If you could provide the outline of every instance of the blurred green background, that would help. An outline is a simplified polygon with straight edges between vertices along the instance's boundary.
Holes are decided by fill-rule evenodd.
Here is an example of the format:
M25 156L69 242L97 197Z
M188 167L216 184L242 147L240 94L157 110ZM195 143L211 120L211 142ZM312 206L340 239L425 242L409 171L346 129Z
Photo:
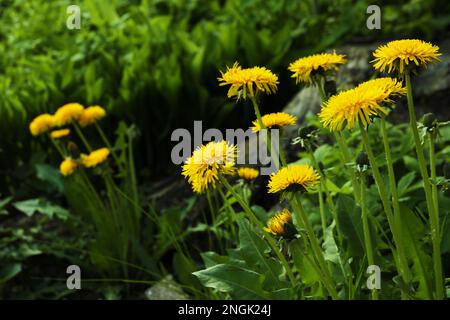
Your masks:
M416 36L430 41L439 39L450 23L450 4L447 0L377 1L323 0L319 1L259 0L167 0L111 0L57 1L35 0L0 0L0 193L20 195L34 188L29 178L35 175L34 166L52 156L44 139L32 139L28 129L30 119L42 112L51 112L64 103L75 101L86 105L97 104L105 107L111 115L102 124L111 137L119 120L136 124L140 133L137 150L138 171L141 178L159 178L176 171L170 161L170 134L176 127L192 128L193 120L203 120L205 127L245 127L253 117L251 109L238 106L226 98L226 89L217 86L218 73L237 60L244 66L263 65L278 73L281 84L279 94L265 98L265 112L280 110L299 89L290 79L286 68L289 63L300 56L329 49L344 43L363 43L378 40ZM366 26L366 7L372 3L382 7L382 30L368 30ZM81 7L81 30L66 29L67 8L71 3Z

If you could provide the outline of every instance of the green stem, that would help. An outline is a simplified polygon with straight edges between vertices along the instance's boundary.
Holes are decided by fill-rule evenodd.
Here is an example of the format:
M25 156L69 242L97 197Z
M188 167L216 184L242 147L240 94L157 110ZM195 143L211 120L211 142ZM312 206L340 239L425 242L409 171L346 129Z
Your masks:
M235 211L228 201L224 193L220 187L216 188L218 189L219 193L221 196L225 205L227 206L229 214L230 214L230 227L233 237L233 239L238 239L238 233L236 230L234 223L238 221L238 219L237 215Z
M428 133L429 141L429 146L430 168L430 176L432 181L435 182L437 178L436 169L436 165L435 144L435 132L430 132L432 133ZM438 191L436 183L432 183L431 185L432 191L432 195L434 203L434 205L439 217L439 208L438 195Z
M394 212L394 221L397 232L398 237L398 241L397 245L399 253L399 255L404 255L406 251L405 246L403 240L403 224L401 220L401 214L398 193L395 175L389 142L386 127L386 122L384 117L381 117L381 129L382 135L386 158L389 178L392 201ZM407 264L403 266L405 269L404 271L407 279L411 279L410 271ZM406 261L406 257L403 257L403 261Z
M98 124L99 123L95 123L94 125L102 140L110 151L118 167L122 170L123 168L120 161L119 162L119 158L116 153L106 136L104 132ZM128 142L131 143L131 141Z
M433 250L433 261L435 277L436 295L436 299L442 300L444 297L444 287L441 256L440 246L439 215L438 211L435 207L433 199L429 177L423 149L420 139L417 127L417 123L412 94L412 89L410 75L407 71L405 75L407 94L407 98L410 121L410 125L413 133L416 151L417 155L425 193L428 211L429 215Z
M332 278L326 262L321 248L318 240L302 206L301 202L294 193L291 203L294 210L294 214L299 228L304 227L308 236L310 244L318 263L321 270L324 276L322 280L324 285L333 299L338 299L338 295L336 289L336 287Z
M266 128L262 120L262 119L258 104L255 97L253 95L251 98L252 103L258 123L261 129L266 129L267 131L267 136L266 143L269 157L273 156L272 155L271 153L272 149L272 143L270 135L270 131ZM282 150L280 145L278 152L278 154L281 160L282 165L284 166L286 165L286 161ZM278 169L279 165L277 161L275 162Z
M85 146L90 153L92 150L92 149L89 143L82 132L82 131L79 126L76 122L73 122L73 123L75 130Z
M321 178L322 183L320 184L319 195L322 190L326 193L325 194L327 203L333 216L333 218L336 222L336 229L339 242L342 246L343 241L343 237L342 233L339 219L338 219L336 207L329 191L326 184L326 179L327 179L324 173L318 164L313 151L310 145L308 145L307 149L308 149L313 167L317 170ZM325 229L322 231L325 232Z
M369 160L372 171L379 193L383 206L394 240L396 246L398 250L396 251L398 255L399 259L399 272L408 287L410 283L410 279L407 267L406 251L402 249L402 242L399 238L399 233L396 227L396 225L383 180L377 165L376 160L369 142L369 139L366 131L361 121L359 121L360 130L362 138Z
M262 223L258 219L248 205L241 197L233 188L223 176L219 176L222 183L228 190L234 196L241 206L249 219L249 220L263 232L270 246L282 264L285 269L292 286L295 287L297 282L289 265L286 259L280 250L275 241L271 235L264 231L264 227Z
M350 169L348 169L347 164L351 162L350 151L349 153L348 146L345 141L340 132L335 132L335 138L338 143L339 148L343 159L343 164L344 168L348 171L351 178L353 189L353 191L356 203L360 203L360 190L356 176L354 170Z
M366 188L364 176L362 175L360 183L361 205L363 229L365 246L367 254L368 265L374 265L375 263L374 259L373 248L368 221L368 213L366 199ZM371 292L372 296L372 300L378 300L378 291L375 287Z
M266 128L262 120L261 114L255 97L253 96L251 96L252 105L253 105L256 117L258 122L261 129L266 129Z
M321 96L322 103L326 101L327 99L325 91L323 85L324 82L325 84L326 79L324 77L323 82L321 80L317 85L317 87L319 92L320 98Z
M65 153L61 148L58 143L58 142L51 138L50 139L52 142L54 146L64 160L66 158L66 154Z
M323 199L323 195L322 186L319 186L318 195L319 205L319 209L321 220L322 232L324 238L327 226L325 211Z

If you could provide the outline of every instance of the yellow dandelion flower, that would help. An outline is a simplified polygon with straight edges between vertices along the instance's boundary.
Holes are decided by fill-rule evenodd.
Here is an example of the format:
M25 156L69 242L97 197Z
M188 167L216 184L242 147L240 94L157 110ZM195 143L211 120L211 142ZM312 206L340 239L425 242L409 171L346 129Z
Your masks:
M74 160L70 158L66 158L65 160L61 162L60 167L60 171L63 176L67 176L71 174L77 169L78 165L78 163Z
M229 85L228 97L247 98L247 96L254 97L258 91L268 94L276 93L278 82L278 77L269 70L264 67L241 68L237 62L230 68L228 67L226 72L221 72L221 78L218 78L220 86Z
M50 137L53 139L59 139L66 136L70 134L70 129L61 129L59 130L55 130L50 133Z
M297 118L294 116L287 113L281 112L277 112L279 113L273 113L262 116L261 119L265 127L268 128L280 127L290 125L295 125L297 122ZM258 120L256 120L252 122L254 126L252 127L251 128L254 133L261 131L261 127Z
M38 116L33 119L29 126L29 129L32 135L35 136L39 135L46 132L55 126L55 118L51 115L46 113Z
M237 172L238 176L244 179L245 180L250 181L256 179L259 175L259 171L256 169L248 167L240 167Z
M78 119L78 123L83 127L92 124L106 116L106 110L99 106L90 106L83 110Z
M355 88L344 91L336 95L331 97L328 101L324 102L321 110L319 116L322 125L332 131L341 131L347 125L351 130L360 119L364 125L372 124L372 117L387 115L388 111L382 105L393 102L393 98L405 94L406 90L398 80L391 78L380 78L378 79L370 80L361 84Z
M390 74L391 71L397 71L401 74L403 74L408 66L413 65L418 66L416 67L424 66L428 63L438 59L441 54L439 52L439 47L424 41L415 39L405 39L403 40L399 40L388 42L388 43L377 48L373 55L376 58L370 62L374 64L374 68L383 72L387 70Z
M214 187L219 179L219 175L234 175L237 152L237 146L231 145L227 142L222 140L218 142L213 141L199 147L195 150L190 158L188 158L182 168L182 174L186 177L193 188L194 192L201 193L205 192L210 187Z
M283 209L282 211L277 213L271 218L269 220L267 224L267 227L264 228L265 231L272 234L276 236L281 236L285 234L287 230L286 229L286 224L290 224L292 221L292 216L289 210L287 209Z
M107 160L108 157L111 151L107 148L101 148L91 152L89 155L82 154L81 157L81 161L83 165L84 166L88 168L97 166L97 165L102 163Z
M56 123L58 126L62 126L70 123L73 121L77 120L80 116L84 109L84 108L81 104L77 103L69 103L64 105L57 110L54 115Z
M380 91L384 92L384 96L380 96L381 102L391 102L385 99L392 100L396 96L406 95L406 89L401 82L394 78L386 77L381 77L383 78L378 78L366 81L362 83L357 86L358 90L364 91L365 90L369 90L375 87L380 89Z
M319 176L310 165L288 165L287 167L283 167L277 172L272 174L269 181L268 186L268 193L276 193L282 191L307 191L312 188L316 186L319 182Z
M337 70L339 65L343 64L347 62L345 55L337 54L334 52L332 53L325 53L317 54L301 58L291 63L288 68L289 71L293 72L292 78L296 78L296 83L301 82L308 84L313 84L315 75L320 74L332 70Z

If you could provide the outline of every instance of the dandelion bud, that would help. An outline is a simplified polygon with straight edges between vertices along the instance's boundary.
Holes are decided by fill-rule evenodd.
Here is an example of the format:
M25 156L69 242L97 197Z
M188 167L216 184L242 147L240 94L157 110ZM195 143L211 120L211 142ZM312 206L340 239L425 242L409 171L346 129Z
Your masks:
M361 167L365 166L369 166L370 164L367 153L363 151L361 151L357 156L356 160L356 164Z
M316 129L316 127L312 125L311 125L304 127L300 128L299 133L299 137L302 139L309 139L312 132L313 133Z
M434 114L432 113L426 113L423 117L423 125L429 130L433 129L436 126L437 120Z

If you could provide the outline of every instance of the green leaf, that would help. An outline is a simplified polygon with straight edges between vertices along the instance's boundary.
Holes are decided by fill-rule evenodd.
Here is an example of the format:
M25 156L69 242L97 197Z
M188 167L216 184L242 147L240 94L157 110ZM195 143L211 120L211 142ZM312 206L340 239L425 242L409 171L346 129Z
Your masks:
M323 248L325 252L324 253L324 259L330 261L336 264L340 263L339 249L338 248L335 241L333 233L333 229L335 228L335 220L333 220L332 224L326 228L324 236L324 241L322 245Z
M22 265L19 263L10 263L0 268L0 284L6 283L8 281L13 278L22 271Z
M220 292L229 293L233 299L238 299L242 300L247 299L269 299L270 295L262 289L262 283L264 279L263 275L247 269L228 264L219 264L212 267L199 271L193 273L201 282L205 286L219 291Z
M47 216L50 218L56 217L62 220L66 220L69 216L69 212L67 210L44 199L31 199L29 200L21 201L13 204L16 209L24 213L28 216L33 216L37 212Z
M0 202L0 215L7 215L8 213L9 212L4 209L12 200L14 198L10 196L11 197L6 197L5 199L1 199Z
M361 217L360 210L356 205L353 198L344 195L340 195L337 200L336 207L338 218L340 222L340 226L342 231L344 235L348 240L350 255L355 256L364 256L363 234Z
M54 187L55 187L58 192L63 193L64 191L64 182L62 177L59 171L55 168L49 165L43 164L36 164L36 170L37 178L43 181L47 182Z
M196 264L190 259L183 254L176 252L173 258L173 263L174 269L180 282L184 284L189 285L196 287L199 285L198 279L192 275L193 272L198 269Z
M417 159L413 157L406 155L402 157L405 164L409 171L413 171L417 172L421 169L419 169L419 164Z
M243 258L252 269L258 271L266 276L265 281L269 287L281 288L279 277L282 273L282 267L279 262L269 257L265 252L269 250L269 245L256 234L246 219L242 219L238 222L239 226L240 251Z
M412 184L415 178L416 174L415 172L409 172L409 173L405 175L399 180L398 185L398 193L399 197L403 197L408 191L409 186Z
M400 203L400 212L402 220L402 233L406 251L407 251L407 255L413 262L413 268L415 276L415 280L419 283L419 287L416 293L416 298L427 299L433 298L426 294L427 289L431 293L432 274L429 270L433 270L432 265L432 259L426 252L423 244L423 240L425 236L425 230L424 225L420 218L410 209Z

